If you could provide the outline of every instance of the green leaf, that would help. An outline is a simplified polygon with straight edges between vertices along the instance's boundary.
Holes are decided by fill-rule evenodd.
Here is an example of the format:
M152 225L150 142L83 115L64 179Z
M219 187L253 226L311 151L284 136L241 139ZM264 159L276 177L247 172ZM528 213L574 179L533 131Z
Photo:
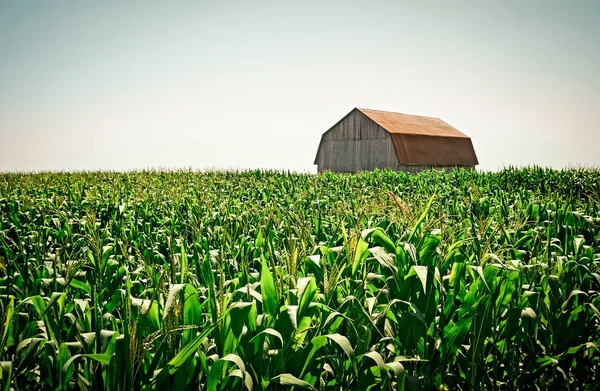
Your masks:
M362 356L369 358L374 361L379 370L379 374L382 378L382 379L386 377L387 373L386 367L385 366L385 362L381 354L375 351L371 351L366 353Z
M211 261L210 257L207 253L203 260L201 267L201 273L204 285L208 289L208 293L207 298L209 303L210 313L213 321L216 322L218 315L218 305L217 303L218 299L215 290L216 290L215 285L214 275L211 266Z
M183 348L174 358L169 361L168 366L168 370L169 374L173 374L195 353L202 343L207 336L216 327L213 325L204 330L203 332Z
M311 341L312 348L304 362L304 365L300 375L302 377L307 369L312 363L312 360L315 354L319 349L327 344L327 337L325 336L317 336L319 337L314 337Z
M489 291L491 291L489 286L488 285L486 280L485 277L483 269L481 266L471 265L470 266L471 269L476 271L478 274L481 280L488 290Z
M334 333L336 334L329 334L324 336L332 340L338 344L344 351L350 360L353 361L354 359L354 350L351 345L348 339L344 336L340 334Z
M12 378L13 368L13 363L10 361L0 361L0 385L3 385L3 391L10 391L11 389Z
M274 319L278 312L278 301L272 273L271 272L267 260L263 257L261 269L260 280L261 280L260 284L262 301L263 307L263 312L270 315Z
M87 293L91 295L91 287L90 285L85 283L85 282L74 279L72 281L71 279L70 285L74 287L75 288L80 289Z
M317 292L317 288L316 283L313 277L304 277L299 279L297 285L299 300L298 313L298 317L301 318L305 316L308 309L311 303L315 299Z
M190 284L185 284L182 325L191 326L196 326L201 324L203 319L202 312L202 306L199 301L199 295L195 288ZM195 332L194 328L183 332L183 338L182 342L184 345L190 342Z
M258 339L265 334L271 335L275 337L280 340L281 344L282 348L283 347L284 341L282 335L277 331L271 328L267 328L256 334L256 335L248 342L251 343Z
M392 371L393 371L396 378L396 382L398 386L398 391L403 391L405 388L405 378L406 374L405 369L401 362L395 361L391 362L389 362L385 364L387 369L388 368Z
M535 368L535 372L543 368L551 365L552 366L557 366L559 362L555 358L547 356L543 357L541 357L537 359L536 358L535 364L537 364L537 368Z
M425 294L427 294L427 278L428 270L427 266L413 265L410 271L406 277L416 274L421 282L424 295Z
M248 372L242 373L242 371L238 369L234 369L227 377L238 377L242 379L247 390L252 391L253 389L253 382L252 378Z
M24 303L31 303L34 307L39 317L42 317L45 313L47 307L46 303L42 297L38 295L35 296L31 297L30 297L25 300Z
M217 359L212 365L207 377L206 384L206 391L213 391L217 390L220 381L222 380L225 363L223 360Z
M163 320L165 320L171 311L179 297L180 292L185 288L186 284L173 284L170 288L167 300L164 308L163 315Z
M412 230L410 235L406 242L411 243L412 243L412 240L416 234L420 227L422 223L426 218L430 211L432 206L432 204L435 198L435 194L430 197L430 198L423 212L417 221L415 225Z
M389 362L385 364L386 367L393 371L395 375L400 375L404 373L405 371L405 369L401 362L395 361L391 362Z
M576 290L571 291L568 297L564 302L562 305L561 309L564 310L566 309L571 300L579 296L583 296L587 299L589 295L587 293L580 290L574 289Z
M5 307L4 322L2 336L0 340L0 355L2 355L4 346L7 338L9 329L11 325L14 311L14 297L11 297L9 302L6 308Z
M530 307L526 307L528 308L524 308L521 312L521 319L528 319L535 320L537 319L537 315L535 311Z
M71 355L67 346L65 343L61 343L58 353L56 357L56 365L58 369L62 368L69 359ZM69 366L66 370L62 370L59 374L59 378L60 384L62 389L67 389L67 385L71 378L73 374L73 369Z
M451 322L443 329L442 350L442 364L445 365L456 353L468 334L474 317L464 317L455 324Z
M600 320L600 310L599 310L591 303L589 303L589 305L593 312L596 317Z
M229 313L229 308L221 316L218 321L213 324L206 327L202 332L202 333L195 338L183 348L179 352L175 357L168 362L167 368L166 372L170 375L172 375L187 362L187 360L195 354L201 345L204 340L217 326ZM157 380L156 376L154 379Z
M218 384L222 377L222 372L225 362L230 362L235 364L238 368L241 374L240 378L244 380L246 386L249 386L246 382L246 375L245 366L243 360L238 355L234 354L229 354L215 361L212 367L207 380L207 391L213 391L217 389ZM253 388L250 386L250 390Z
M384 248L380 247L372 247L369 251L381 265L395 273L399 272L398 271L395 260L393 255L387 252Z
M449 278L450 286L455 287L459 284L464 277L465 269L465 265L466 264L457 262L452 265L451 273Z
M244 325L248 326L249 314L253 306L253 302L238 302L228 308L230 316L226 317L220 329L221 337L221 349L220 353L223 354L234 353L236 350L240 339L244 330Z
M181 245L181 254L180 265L181 263L180 272L180 282L181 284L185 284L187 280L188 259L187 256L184 244L184 242L183 238L180 239Z
M81 357L85 358L89 358L102 364L107 365L109 364L111 359L111 355L107 354L78 354L72 356L64 365L61 370L66 373L75 360Z
M377 227L377 228L368 229L361 232L361 237L366 240L368 238L372 238L373 242L381 246L389 253L396 253L396 246L394 242L390 239L382 229Z
M285 373L272 378L269 380L274 383L279 384L286 386L291 386L298 387L306 389L317 390L311 384L303 380L299 379L291 374Z
M354 257L352 265L352 275L356 275L355 274L358 268L366 259L368 255L368 245L363 239L359 237L355 248Z

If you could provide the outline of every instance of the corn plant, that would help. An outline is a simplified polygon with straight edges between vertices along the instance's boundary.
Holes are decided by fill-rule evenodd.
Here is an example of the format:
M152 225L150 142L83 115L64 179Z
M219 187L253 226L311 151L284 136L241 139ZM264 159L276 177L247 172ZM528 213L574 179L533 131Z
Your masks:
M307 389L311 390L594 389L600 382L600 172L586 169L556 170L532 167L510 168L494 173L429 171L416 175L387 171L314 175L262 171L224 172L163 171L0 174L0 390L152 390Z

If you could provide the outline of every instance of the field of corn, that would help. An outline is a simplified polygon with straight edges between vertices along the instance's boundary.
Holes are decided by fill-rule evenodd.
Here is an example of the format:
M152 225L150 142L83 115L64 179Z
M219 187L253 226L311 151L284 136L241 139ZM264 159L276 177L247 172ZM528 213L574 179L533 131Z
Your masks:
M600 384L600 171L578 169L559 171L529 167L482 174L473 171L429 172L413 175L385 171L355 174L291 174L259 171L237 172L165 172L0 174L0 390L303 390L434 390L597 389Z

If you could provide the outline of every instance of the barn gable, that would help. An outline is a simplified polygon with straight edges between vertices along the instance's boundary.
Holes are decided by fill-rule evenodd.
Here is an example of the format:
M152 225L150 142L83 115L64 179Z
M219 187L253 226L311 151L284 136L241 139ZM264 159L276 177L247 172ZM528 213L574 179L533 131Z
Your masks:
M328 170L342 172L355 172L361 170L368 170L388 168L397 169L398 163L397 154L389 133L359 110L354 109L325 133L321 139L315 160L315 164Z
M431 167L472 167L479 164L470 138L440 119L367 109L355 108L326 132L322 136L314 163L318 165L319 171L325 170L349 172L379 168L399 169L412 172Z

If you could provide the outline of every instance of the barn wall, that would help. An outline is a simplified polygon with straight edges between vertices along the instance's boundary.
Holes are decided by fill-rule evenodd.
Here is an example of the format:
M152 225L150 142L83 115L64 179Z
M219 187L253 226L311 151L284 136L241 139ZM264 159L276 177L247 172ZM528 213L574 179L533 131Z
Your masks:
M316 162L318 166L318 171L329 170L339 172L352 172L388 168L396 170L399 165L397 155L390 134L359 111L355 110L342 120L323 136Z

